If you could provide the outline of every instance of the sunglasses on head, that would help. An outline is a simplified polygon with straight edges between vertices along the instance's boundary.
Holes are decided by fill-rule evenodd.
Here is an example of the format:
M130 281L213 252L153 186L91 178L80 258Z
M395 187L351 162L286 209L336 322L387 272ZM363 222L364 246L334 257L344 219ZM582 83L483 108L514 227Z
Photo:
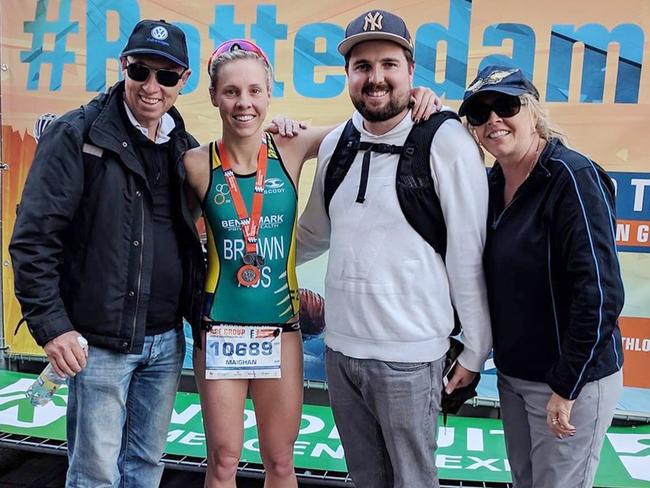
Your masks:
M251 52L262 58L266 64L270 67L270 62L263 50L252 42L244 39L234 39L222 43L215 49L209 58L207 66L208 74L212 76L211 68L213 60L226 53L239 50L247 52Z
M465 111L465 115L469 124L473 126L479 126L485 124L489 119L491 112L495 112L497 116L504 118L509 118L517 115L520 111L522 103L518 96L504 95L500 95L489 103L483 103L478 101L468 106Z
M176 86L184 73L185 73L186 69L179 73L175 71L167 69L158 69L152 68L140 63L133 62L126 65L128 77L137 82L144 82L148 79L151 72L155 72L155 77L157 81L161 86L170 87Z

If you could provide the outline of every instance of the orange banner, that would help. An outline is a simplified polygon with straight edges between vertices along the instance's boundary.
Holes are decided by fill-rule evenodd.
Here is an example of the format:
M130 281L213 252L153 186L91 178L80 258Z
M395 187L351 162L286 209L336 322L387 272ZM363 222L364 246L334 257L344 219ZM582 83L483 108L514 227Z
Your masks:
M616 236L618 245L641 247L650 247L650 222L646 221L642 221L624 220L618 219L617 222Z
M623 340L623 347L625 360L623 369L624 375L624 385L633 387L650 388L650 375L648 371L650 364L650 319L646 318L625 317L620 319L620 323Z

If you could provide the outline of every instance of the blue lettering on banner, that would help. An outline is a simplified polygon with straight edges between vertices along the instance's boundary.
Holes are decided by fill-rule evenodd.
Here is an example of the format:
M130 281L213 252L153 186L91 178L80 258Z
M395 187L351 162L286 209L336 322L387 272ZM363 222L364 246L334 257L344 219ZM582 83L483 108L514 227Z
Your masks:
M257 8L257 22L251 26L251 36L265 53L274 67L275 63L275 44L276 40L286 40L288 28L287 24L278 24L276 20L277 14L275 5L259 5ZM273 93L274 97L282 97L284 94L284 83L279 81L274 80Z
M323 81L319 83L315 81L315 71L317 66L327 66L332 67L343 66L344 61L337 50L337 46L344 36L343 28L333 24L320 23L303 26L296 35L294 54L294 83L296 91L303 96L314 98L328 98L337 96L343 91L345 83L345 75L325 75ZM316 41L320 38L325 40L325 52L316 51Z
M220 5L215 6L214 15L214 22L209 27L209 36L214 42L214 47L229 39L246 37L246 28L245 24L239 24L235 23L235 5Z
M32 35L31 51L21 51L20 55L21 62L29 64L27 83L27 90L38 90L42 65L48 63L51 67L51 75L49 87L51 91L61 90L63 74L63 69L66 64L74 64L76 59L74 52L66 50L67 36L72 33L78 33L79 23L70 19L71 11L71 0L59 0L58 5L58 15L54 21L47 20L50 0L38 0L34 20L24 22L24 32ZM46 34L55 34L54 51L48 51L44 50L44 38ZM5 10L4 15L8 14Z
M609 172L608 174L614 181L616 189L616 203L617 217L620 219L633 220L650 220L650 173Z
M92 46L92 55L87 55L86 90L99 92L106 90L106 73L108 61L119 61L119 56L128 39L128 35L140 19L140 11L137 1L110 0L102 2L89 2L87 6L86 20L87 46ZM120 20L120 29L118 38L113 41L108 41L107 28L107 20L109 12L114 12Z
M609 31L602 25L591 23L578 28L569 24L557 24L552 27L547 86L547 101L567 102L568 96L573 49L575 42L582 42L585 46L580 97L580 102L589 103L603 103L607 51L610 43L615 42L619 44L620 52L618 62L616 87L614 101L618 103L638 103L644 39L643 30L636 24L622 24Z
M546 94L546 101L568 103L574 44L585 45L579 103L604 103L608 50L611 44L618 44L619 51L613 100L617 103L638 103L645 40L642 26L625 22L609 28L597 23L580 25L556 24L551 26ZM449 0L448 26L437 23L422 23L416 31L415 42L416 69L414 83L431 88L449 100L461 100L467 83L476 73L468 73L469 38L472 16L472 2L468 0ZM345 63L336 48L344 35L343 26L324 22L304 25L296 31L293 48L293 87L300 96L312 98L331 98L339 96L344 91L345 77L340 67ZM66 50L68 34L79 32L79 21L71 19L71 0L37 0L34 20L24 22L24 32L31 35L31 49L21 52L21 62L28 64L27 90L38 90L43 65L51 65L49 91L58 91L63 86L63 66L77 62L74 52ZM139 0L105 0L101 2L86 0L86 51L93 54L87 56L86 90L101 91L106 88L107 61L117 60L131 29L140 18ZM517 23L490 24L483 33L482 46L500 48L507 42L512 44L511 55L489 54L481 60L480 67L496 63L519 67L532 79L536 45L536 32L529 26ZM283 16L276 5L259 4L257 8L255 22L250 25L250 35L268 54L271 64L276 65L276 42L288 40L288 25L279 21ZM215 46L228 39L246 37L248 24L236 22L236 4L215 5L213 22L208 25L208 36ZM178 24L186 33L193 74L184 88L185 94L194 91L207 74L201 65L201 33L198 27L172 19L167 19ZM118 15L120 36L114 40L108 40L107 26L109 11ZM274 84L275 97L284 97L286 80L276 80ZM54 50L45 51L44 36L48 34L55 34ZM441 59L438 47L442 43L447 44L446 59ZM445 66L442 80L436 79L436 66ZM47 20L54 17L52 4L58 6L56 20ZM336 69L332 74L320 72L322 68Z
M536 38L534 30L530 27L523 24L510 23L494 24L487 27L484 33L483 42L483 46L493 46L498 47L502 46L505 40L512 40L512 57L509 58L503 55L488 55L480 62L479 71L490 65L504 65L510 67L519 67L529 79L533 79L533 74Z
M608 174L613 178L616 190L616 205L617 223L615 231L618 250L624 252L650 253L650 173L635 173L613 172Z
M188 94L196 90L198 86L200 78L197 74L206 69L202 66L200 52L200 32L195 26L185 23L176 22L175 24L182 29L185 34L188 46L189 67L193 73L187 80L181 91L184 94Z
M466 87L469 34L472 5L471 1L463 0L451 0L449 12L449 28L437 23L424 24L417 30L415 45L415 59L417 60L414 78L416 85L422 85L430 87L439 95L452 100L461 100ZM447 42L447 55L444 81L438 83L435 79L436 66L438 62L438 51L437 47L440 42Z

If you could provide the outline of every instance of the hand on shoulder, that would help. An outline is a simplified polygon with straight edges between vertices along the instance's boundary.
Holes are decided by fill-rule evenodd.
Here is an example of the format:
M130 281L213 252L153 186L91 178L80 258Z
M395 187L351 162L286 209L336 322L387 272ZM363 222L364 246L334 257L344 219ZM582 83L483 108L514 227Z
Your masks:
M417 123L423 120L427 120L434 113L441 111L442 107L442 103L441 100L433 90L425 87L414 87L411 92L412 116L412 120Z
M269 133L283 137L291 138L298 135L309 127L306 122L293 119L283 114L278 114L272 119L271 123L266 126L264 130Z

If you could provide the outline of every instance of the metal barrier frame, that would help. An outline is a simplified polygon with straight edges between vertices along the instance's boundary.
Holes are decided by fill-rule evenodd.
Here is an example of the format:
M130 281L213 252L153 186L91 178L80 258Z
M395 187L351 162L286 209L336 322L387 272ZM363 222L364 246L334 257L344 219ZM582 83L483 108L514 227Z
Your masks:
M67 455L67 441L44 439L32 436L4 433L0 433L0 447L48 454ZM310 485L351 488L356 487L347 473L296 468L296 474L299 482L309 483ZM165 454L161 460L164 464L166 469L171 469L200 472L205 472L208 459ZM509 483L495 483L471 481L441 480L440 484L441 488L512 488ZM261 465L252 463L241 462L238 468L238 476L249 478L262 479L265 471Z

